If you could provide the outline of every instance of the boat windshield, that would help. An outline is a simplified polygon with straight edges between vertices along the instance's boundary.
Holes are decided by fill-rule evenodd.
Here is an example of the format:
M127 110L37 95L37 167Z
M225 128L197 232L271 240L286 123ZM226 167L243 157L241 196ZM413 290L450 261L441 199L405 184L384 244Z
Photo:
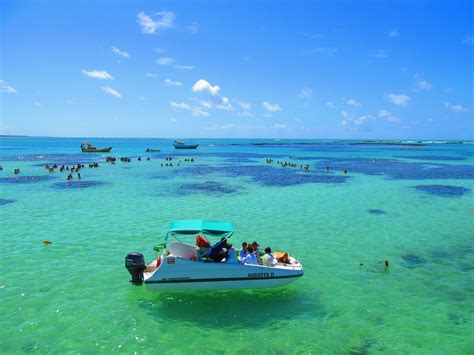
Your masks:
M228 222L220 221L198 220L175 220L170 223L168 234L172 236L179 235L193 235L202 234L209 237L220 237L229 238L233 234L234 230L232 223Z

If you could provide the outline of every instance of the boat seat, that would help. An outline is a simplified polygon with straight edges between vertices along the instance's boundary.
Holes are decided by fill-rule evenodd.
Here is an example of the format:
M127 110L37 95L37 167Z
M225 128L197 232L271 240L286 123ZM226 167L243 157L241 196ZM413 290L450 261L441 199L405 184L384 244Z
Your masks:
M180 257L186 259L190 259L196 254L197 248L196 246L175 241L168 245L168 249L172 256Z

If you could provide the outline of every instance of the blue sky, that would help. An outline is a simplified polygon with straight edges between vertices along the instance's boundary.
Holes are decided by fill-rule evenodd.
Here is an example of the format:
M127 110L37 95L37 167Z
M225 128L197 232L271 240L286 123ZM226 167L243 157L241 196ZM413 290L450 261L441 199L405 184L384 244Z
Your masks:
M469 1L176 1L43 1L3 0L0 4L1 53L0 58L0 133L7 134L107 137L215 137L473 139L473 49L473 3Z

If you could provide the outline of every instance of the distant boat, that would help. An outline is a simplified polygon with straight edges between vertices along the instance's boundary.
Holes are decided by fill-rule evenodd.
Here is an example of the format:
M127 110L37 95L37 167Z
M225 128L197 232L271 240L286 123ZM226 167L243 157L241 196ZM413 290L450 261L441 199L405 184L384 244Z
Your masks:
M156 152L160 152L160 149L147 148L146 151L147 152L151 153Z
M196 149L198 146L198 144L187 144L181 141L175 141L174 144L175 149Z
M101 148L97 148L93 147L91 143L87 142L83 142L82 144L81 142L81 151L84 153L95 153L110 152L112 148L112 147Z

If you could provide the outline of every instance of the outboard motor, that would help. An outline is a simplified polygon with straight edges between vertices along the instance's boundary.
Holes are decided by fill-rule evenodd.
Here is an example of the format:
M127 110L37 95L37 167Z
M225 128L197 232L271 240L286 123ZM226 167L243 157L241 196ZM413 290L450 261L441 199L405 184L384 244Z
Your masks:
M131 282L138 286L142 285L144 279L143 275L145 268L145 262L143 254L139 253L129 253L125 259L125 266L130 274L131 274L132 278Z

